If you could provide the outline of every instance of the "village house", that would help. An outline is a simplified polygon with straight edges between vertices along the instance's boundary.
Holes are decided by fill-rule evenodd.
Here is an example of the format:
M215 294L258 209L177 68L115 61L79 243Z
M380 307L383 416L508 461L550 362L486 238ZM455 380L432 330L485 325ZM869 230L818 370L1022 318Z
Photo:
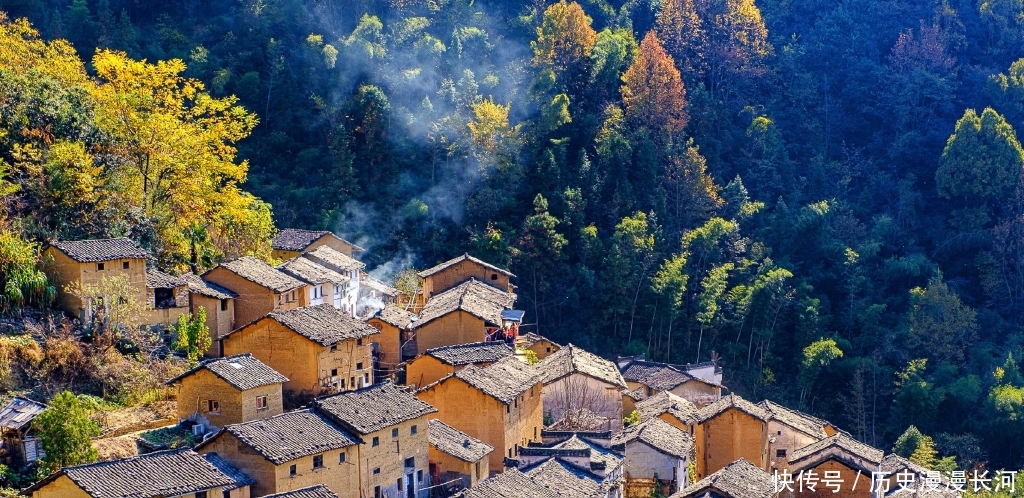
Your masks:
M843 433L837 433L829 437L794 451L789 461L789 473L793 476L799 476L801 472L823 477L828 473L836 477L835 486L827 486L821 483L813 489L806 486L792 485L794 498L819 498L838 495L834 490L838 487L839 491L838 496L845 498L868 498L873 496L871 489L871 476L878 471L883 458L883 452L856 440Z
M607 498L617 498L622 496L624 460L622 455L611 448L612 436L611 431L591 432L556 432L546 430L542 432L542 443L531 443L528 447L520 449L520 453L514 462L519 470L543 482L563 482L562 472L568 471L580 480L576 481L582 486L577 491L585 491L587 496L599 496Z
M150 267L146 272L147 316L144 323L153 326L157 326L166 337L170 340L170 327L177 322L180 316L189 312L190 300L190 294L187 281L180 277L175 277Z
M230 290L211 282L204 281L199 276L188 273L182 276L186 283L190 292L189 303L189 311L193 317L197 316L200 308L204 309L206 314L206 324L212 340L211 345L206 354L209 358L222 356L221 345L221 338L235 329L235 300L239 296Z
M447 346L430 349L407 364L406 371L406 383L415 386L426 386L469 365L481 367L489 365L503 358L514 355L514 350L503 341L489 341Z
M721 469L742 457L762 469L768 468L768 424L770 417L769 411L734 394L730 394L709 405L698 410L697 418L699 423L695 435L697 450L697 477L704 477Z
M536 355L538 360L543 360L553 353L558 351L562 346L536 333L530 332L524 334L520 334L516 337L515 346L517 350L526 350L531 351Z
M478 485L457 494L455 498L570 498L560 493L558 489L551 487L545 478L543 482L526 474L515 468L511 468L482 481ZM568 485L566 493L572 493L571 498L602 498L595 495L589 496L581 496L576 494L580 488Z
M771 474L741 458L725 467L674 494L670 498L779 498L783 496L776 488L776 483Z
M67 467L53 473L21 492L22 495L38 498L105 498L127 496L138 498L250 498L250 487L255 481L215 455L201 456L190 449L161 451L124 459Z
M655 418L627 428L613 437L612 446L624 454L624 467L626 475L627 496L636 496L628 489L637 487L652 488L657 485L663 490L667 488L666 494L671 494L689 484L689 464L694 460L695 454L694 438L682 430L657 418Z
M503 292L512 293L515 287L509 281L516 276L506 270L485 262L466 253L418 273L419 277L423 279L422 298L426 301L471 279L483 282ZM415 309L421 308L425 303L417 303L418 305Z
M398 289L388 285L372 277L365 272L360 271L360 285L356 311L357 316L363 317L374 314L377 311L390 304L395 304L400 293Z
M691 436L695 436L695 431L698 424L697 417L698 411L693 403L670 392L666 391L656 394L637 403L636 408L641 421L645 421L653 419L660 419L686 432Z
M56 304L58 308L71 314L84 322L92 318L91 311L100 304L90 297L83 301L81 294L82 289L99 285L104 278L126 276L130 287L138 302L147 302L147 290L146 261L152 258L150 254L130 239L123 238L55 242L44 250L44 257L52 258L53 264L47 266L48 277L57 287Z
M263 496L258 498L338 498L340 497L324 485L316 485L308 487L286 492Z
M366 323L380 331L379 335L375 338L377 361L380 376L390 375L396 371L402 363L416 356L415 344L410 341L412 323L416 317L410 312L393 304L388 304L367 319Z
M789 456L793 451L821 440L836 433L837 429L828 422L798 411L789 409L783 406L765 399L757 405L767 411L769 415L768 428L768 464L767 471L772 472L776 470L789 469Z
M542 395L542 373L512 356L501 359L486 367L468 366L418 391L416 396L438 409L438 419L451 426L485 442L498 450L490 453L488 465L491 472L500 472L504 467L504 458L514 458L521 447L527 446L530 441L540 441L540 430L543 426Z
M620 479L610 478L605 474L605 470L600 464L592 467L584 462L582 467L574 462L580 458L549 457L541 462L519 469L536 482L555 490L564 497L579 498L622 498L622 487Z
M285 260L293 258L322 246L327 246L352 258L355 253L363 251L364 249L327 231L294 229L281 229L273 240L271 257L280 260Z
M413 498L421 497L419 492L429 486L429 415L438 412L435 408L389 382L317 400L313 403L314 409L362 439L358 449L359 488L361 496L378 498L395 496ZM345 493L351 496L351 489Z
M638 395L633 397L642 399L658 392L668 391L690 401L700 408L718 400L721 396L722 386L700 377L696 377L686 372L679 366L662 363L639 360L634 360L620 366L621 372L630 390L638 390Z
M202 279L230 290L236 294L234 323L239 324L247 324L272 312L280 312L306 306L308 302L306 284L282 272L263 261L250 256L245 256L219 265L203 274Z
M489 473L487 458L495 448L436 419L429 420L429 468L432 481L447 490L476 486L478 482L488 477Z
M177 416L179 420L187 420L212 428L221 428L227 425L242 423L278 415L283 412L282 384L289 379L261 362L250 354L246 353L227 357L203 361L195 367L167 381L168 385L177 386Z
M347 390L353 390L373 383L372 354L371 337L380 332L327 303L269 314L230 333L222 338L224 355L248 353L288 378L284 385L285 390L301 396L313 396Z
M286 274L303 282L307 285L307 299L308 305L330 304L339 309L343 308L342 297L343 293L347 288L350 278L305 258L297 257L280 264L277 268Z
M304 253L300 256L350 279L347 286L336 286L334 291L340 295L335 297L335 301L340 303L339 309L356 316L357 303L361 287L361 274L366 265L344 253L325 245Z
M21 397L15 397L6 405L0 409L0 463L9 467L17 468L39 460L43 455L42 446L39 440L33 436L32 423L36 416L46 409L46 405Z
M502 317L502 312L511 309L516 299L515 294L499 290L476 279L472 279L432 297L425 305L412 326L418 354L424 354L426 350L444 346L471 343L490 340L506 330L505 322Z
M879 498L898 496L902 498L958 498L961 494L950 487L951 482L948 475L929 469L896 454L890 454L885 456L879 466L879 474L875 480L876 491ZM989 477L996 477L992 482L993 489L1000 479L990 472Z
M252 489L253 496L292 491L320 484L324 485L340 496L352 496L352 490L357 489L360 481L358 444L360 439L315 410L304 409L246 423L229 425L196 446L196 451L205 455L216 455L255 479Z
M545 417L551 420L562 420L569 425L561 430L585 429L590 430L596 429L592 425L585 428L572 423L573 419L582 417L588 411L607 421L601 430L618 431L622 429L623 410L621 392L627 385L615 364L569 343L535 366L544 373L543 401Z

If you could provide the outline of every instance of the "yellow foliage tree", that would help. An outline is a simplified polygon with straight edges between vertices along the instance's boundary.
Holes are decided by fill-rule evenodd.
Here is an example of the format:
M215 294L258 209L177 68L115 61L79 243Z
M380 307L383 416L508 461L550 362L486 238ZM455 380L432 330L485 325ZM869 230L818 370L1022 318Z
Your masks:
M534 53L534 64L547 70L552 71L560 88L576 95L583 91L586 81L589 76L590 58L597 39L597 32L592 28L590 19L578 3L562 0L545 9L541 25L537 29L537 40L531 43Z
M124 161L112 175L131 201L141 206L153 221L163 244L160 258L166 265L183 268L186 262L195 262L195 244L210 244L215 252L234 256L239 252L261 256L269 256L269 240L273 230L269 206L237 188L246 178L248 163L235 161L235 143L249 135L258 119L238 105L236 97L212 98L199 81L181 76L186 64L177 59L154 63L133 60L121 52L101 50L92 59L100 82L90 91L97 104L96 124L113 138L106 146L106 152L120 156ZM199 241L195 235L198 226L210 235Z

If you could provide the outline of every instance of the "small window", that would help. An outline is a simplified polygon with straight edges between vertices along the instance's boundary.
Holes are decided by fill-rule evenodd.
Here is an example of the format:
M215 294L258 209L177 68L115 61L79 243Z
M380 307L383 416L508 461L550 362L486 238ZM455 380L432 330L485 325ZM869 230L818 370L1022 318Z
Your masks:
M219 401L217 400L208 400L208 412L215 413L219 413Z
M289 468L289 474L290 476L294 476L297 474L297 470L296 465L291 465Z
M407 468L411 468L415 467L415 457L409 457L405 459L404 466Z
M490 278L493 282L494 281L498 280L498 275L496 274L492 274Z
M776 452L776 457L778 458L782 458L787 456L787 450L785 449L778 449Z
M354 389L358 386L356 386L355 377L350 377L350 382L349 380L350 386L350 387Z
M230 490L225 490L222 492L223 498L231 498L230 495Z
M332 343L330 350L332 352L336 352L337 350L337 343L333 344Z
M357 370L362 370L363 368L363 363L361 362L357 362L356 367Z
M380 473L380 468L378 467L373 469L373 475L379 475Z
M418 433L418 429L417 425L412 425L410 430L410 434L413 435L417 434Z
M320 469L324 467L323 462L323 455L314 455L313 458L313 468L316 469Z
M363 375L364 381L364 385L368 385L370 384L369 373L364 373L364 377Z
M195 498L207 498L207 491L197 491L195 494ZM127 263L124 264L127 265Z
M777 435L780 435L781 437L782 432L780 429L778 432L777 430Z
M551 353L551 347L546 347L546 351L547 353Z
M422 483L423 481L423 470L421 469L417 471L417 481Z
M267 409L268 407L267 400L267 396L257 396L256 399L256 409L259 410Z
M331 375L332 377L336 377L338 374L338 370L336 369L332 369L331 371Z
M97 270L100 271L104 271L105 269L105 263L98 263L97 266Z
M357 346L361 346L363 345L363 341L362 338L357 338L356 343Z
M376 447L379 446L379 437L373 437L372 440L372 447ZM376 472L374 473L379 473L379 469L378 469L374 471Z
M339 455L339 463L345 463L346 461L346 454L345 452L341 452Z
M510 406L508 405L506 405L506 413L510 413Z
M226 299L221 299L220 302L220 310L223 311L227 311L228 307L228 300Z
M399 429L397 428L393 428L392 431L392 438L397 438L399 435Z
M397 482L397 488L399 492L404 491L404 486L403 488L404 481L403 483L404 479L402 478L398 478L396 482Z
M127 270L129 266L129 265L128 261L124 261L126 262L121 263L121 269L123 270Z

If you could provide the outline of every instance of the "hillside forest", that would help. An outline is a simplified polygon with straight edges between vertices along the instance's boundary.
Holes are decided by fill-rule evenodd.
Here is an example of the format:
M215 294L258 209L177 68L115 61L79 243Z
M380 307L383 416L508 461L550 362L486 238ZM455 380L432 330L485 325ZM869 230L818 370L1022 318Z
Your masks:
M952 457L959 468L1022 468L1024 458L1024 266L1024 154L1016 131L1024 127L1024 5L1020 0L521 0L180 0L0 0L0 155L3 219L0 235L0 306L9 317L46 305L54 290L42 274L41 247L53 240L130 236L156 255L155 264L172 273L202 271L237 255L270 256L269 242L278 228L329 229L363 246L373 275L392 283L407 268L422 269L464 252L511 269L529 330L612 357L634 353L673 363L719 360L730 389L750 399L769 398L831 421L861 440L887 450L913 425L935 460ZM104 395L56 363L33 374Z

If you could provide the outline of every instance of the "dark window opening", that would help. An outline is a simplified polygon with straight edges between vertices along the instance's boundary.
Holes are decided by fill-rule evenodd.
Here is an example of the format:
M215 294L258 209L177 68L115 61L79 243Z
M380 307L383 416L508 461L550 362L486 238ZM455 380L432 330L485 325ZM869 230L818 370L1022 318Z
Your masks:
M374 498L382 498L381 491L381 489L379 485L378 485L374 487Z
M780 458L788 456L787 455L787 450L785 449L780 449L776 451L776 457Z
M393 428L392 431L392 436L393 438L397 438L399 434L399 432L398 428Z
M498 279L498 275L496 274L492 274L490 278L492 281L496 281Z
M347 453L343 452L339 454L339 463L345 463L346 461L346 454Z
M97 266L97 270L100 271L104 271L105 269L105 263L98 263Z
M397 478L397 485L398 491L403 491L404 489L403 483L404 479L403 478L399 478L398 480Z
M289 474L290 476L294 476L297 474L297 470L296 465L291 465L289 468Z
M414 435L417 434L418 430L417 426L416 425L412 425L414 426L411 426L410 434Z
M405 467L410 468L415 467L415 459L414 457L410 457L405 459Z
M227 311L228 307L228 300L226 299L221 299L220 302L220 310L223 311Z
M362 370L363 368L363 363L361 362L357 362L356 367L357 370Z
M331 375L332 377L336 377L338 373L337 369L332 369L331 371Z
M422 469L421 469L417 471L417 481L419 482L423 482L423 473Z
M195 493L195 497L198 498L207 498L207 491L198 491Z
M380 468L378 467L373 469L373 475L379 475L380 473Z
M314 455L313 458L313 468L316 469L322 468L324 467L323 462L323 456L321 455Z
M155 309L163 309L172 308L177 306L174 294L174 288L155 288L154 293Z
M336 344L332 344L330 350L332 352L336 352L337 350L337 344L335 343Z
M374 447L379 446L379 437L373 437L372 440L372 446ZM379 469L377 469L376 471L375 469L375 473L379 473Z
M127 261L126 261L122 263L122 268L125 269L129 269L130 267L130 263Z
M357 346L361 346L363 345L363 341L362 338L357 338L356 343Z

